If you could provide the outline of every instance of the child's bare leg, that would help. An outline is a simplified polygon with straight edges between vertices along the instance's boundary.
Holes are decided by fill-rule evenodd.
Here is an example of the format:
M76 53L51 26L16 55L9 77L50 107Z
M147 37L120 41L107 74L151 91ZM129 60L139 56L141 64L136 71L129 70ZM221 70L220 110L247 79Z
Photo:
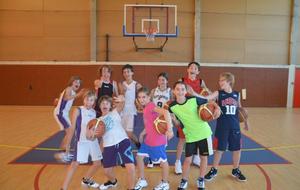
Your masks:
M88 179L90 179L93 175L94 177L94 175L101 165L101 161L99 160L95 161L94 161L92 166L90 167L89 168L86 174L85 173L85 178Z
M208 156L200 156L201 159L199 175L201 178L204 178L204 176L206 172L207 166Z
M139 172L139 178L145 179L143 178L145 178L144 175L144 160L143 162L144 156L137 156L136 158L138 170Z
M64 180L63 185L63 190L67 190L68 187L71 181L73 175L77 168L79 164L78 162L74 161L73 161L68 168L67 173Z
M217 152L216 150L214 154L213 167L217 169L219 164L222 157L223 151L221 151L217 150Z
M241 154L241 150L237 150L239 151L233 151L233 167L234 169L239 167L240 160Z
M176 160L180 160L182 155L183 150L185 142L185 139L181 138L179 138L177 146L176 156Z
M192 160L192 156L188 157L185 157L184 163L183 166L183 171L182 178L186 180L188 180L189 173L190 169L190 167Z
M66 128L65 131L65 135L60 145L60 148L65 149L68 154L70 150L70 149L69 145L67 148L66 142L67 144L67 139L71 137L68 136L71 136L71 129L70 128Z
M134 189L135 179L135 165L131 163L127 164L125 164L125 165L127 172L127 179L128 189Z
M162 179L165 183L166 182L168 181L169 173L169 165L167 161L165 162L161 162L162 172Z
M116 179L113 169L113 167L109 167L111 168L104 168L104 172L107 177L109 181L114 182L116 181Z

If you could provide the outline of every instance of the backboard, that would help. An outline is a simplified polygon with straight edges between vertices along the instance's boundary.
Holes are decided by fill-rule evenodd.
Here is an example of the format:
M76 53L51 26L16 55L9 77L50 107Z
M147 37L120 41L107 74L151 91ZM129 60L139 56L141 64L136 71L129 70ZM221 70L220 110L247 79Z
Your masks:
M146 37L147 30L151 29L155 29L155 37L178 37L177 14L177 5L161 5L139 4L124 4L124 13L123 32L123 36L128 37Z

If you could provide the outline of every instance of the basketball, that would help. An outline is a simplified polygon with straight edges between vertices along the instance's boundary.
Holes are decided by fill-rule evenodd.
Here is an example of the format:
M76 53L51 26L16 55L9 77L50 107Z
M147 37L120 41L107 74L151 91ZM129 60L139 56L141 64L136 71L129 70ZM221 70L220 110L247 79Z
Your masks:
M157 117L154 122L154 127L158 134L162 134L162 135L166 134L166 133L168 129L167 122L165 120L163 115L162 115L158 117Z
M198 110L199 117L204 121L210 121L216 119L221 115L219 114L216 116L218 117L214 117L215 112L220 112L220 108L219 107L215 102L211 101L212 102L209 102L200 106Z
M209 95L209 90L207 88L203 88L199 95L204 96L205 97Z
M239 114L239 120L241 123L248 119L248 113L246 109L242 107L239 107L239 112L238 110Z
M92 135L87 139L94 140L95 138L99 138L103 136L105 132L105 124L102 120L98 119L93 119L88 122L87 127L90 130L92 130ZM96 129L98 134L95 134Z

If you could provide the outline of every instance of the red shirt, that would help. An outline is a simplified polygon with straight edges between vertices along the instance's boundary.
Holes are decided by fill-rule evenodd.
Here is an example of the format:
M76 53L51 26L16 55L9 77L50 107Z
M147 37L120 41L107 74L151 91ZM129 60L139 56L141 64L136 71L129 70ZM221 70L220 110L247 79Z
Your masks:
M192 87L192 88L196 93L200 94L202 90L201 83L202 85L202 79L197 79L193 80L189 79L186 75L186 77L182 78L183 82L188 85Z

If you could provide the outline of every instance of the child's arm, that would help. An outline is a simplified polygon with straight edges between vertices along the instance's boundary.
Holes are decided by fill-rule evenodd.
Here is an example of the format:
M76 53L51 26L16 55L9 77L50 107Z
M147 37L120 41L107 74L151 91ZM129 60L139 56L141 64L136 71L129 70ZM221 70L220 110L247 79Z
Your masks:
M73 137L76 125L76 121L78 116L79 116L79 110L77 109L75 109L72 114L71 122L70 131L68 134L67 132L68 136L66 137L66 141L65 145L62 146L66 149L66 152L69 152L70 150L70 146L72 138Z
M203 79L201 82L201 86L200 84L201 88L206 89L207 89L207 87L204 81Z
M209 95L205 97L204 98L208 100L214 101L218 99L219 93L219 91L215 91Z
M245 118L244 121L244 128L247 132L249 130L250 126L248 119L249 118ZM238 105L239 103L239 105L237 106L242 107L240 98L240 94L239 97Z
M139 142L142 143L145 135L146 135L146 132L144 128L143 131L140 133L139 138Z
M168 139L171 139L172 138L174 134L173 133L173 129L172 131L173 126L171 116L169 111L165 109L159 107L155 107L154 110L156 112L160 114L160 115L164 115L165 120L167 123L168 129L166 135Z
M118 86L116 82L117 81L113 81L113 93L115 96L119 96L118 87Z
M118 90L120 95L124 95L126 91L126 88L122 82L119 82L118 85Z
M119 113L123 110L125 102L125 99L123 95L119 95L119 96L113 98L113 100L114 100L116 104L116 108L115 108Z
M103 82L102 77L100 79L96 79L94 82L94 86L96 91L99 90L97 89L101 87Z
M136 83L136 90L138 90L143 87L142 86L140 83Z
M83 95L85 91L86 90L82 89L76 94L72 95L71 91L72 93L72 91L71 87L67 87L65 91L65 93L63 99L66 100L70 100L76 98L77 98Z

